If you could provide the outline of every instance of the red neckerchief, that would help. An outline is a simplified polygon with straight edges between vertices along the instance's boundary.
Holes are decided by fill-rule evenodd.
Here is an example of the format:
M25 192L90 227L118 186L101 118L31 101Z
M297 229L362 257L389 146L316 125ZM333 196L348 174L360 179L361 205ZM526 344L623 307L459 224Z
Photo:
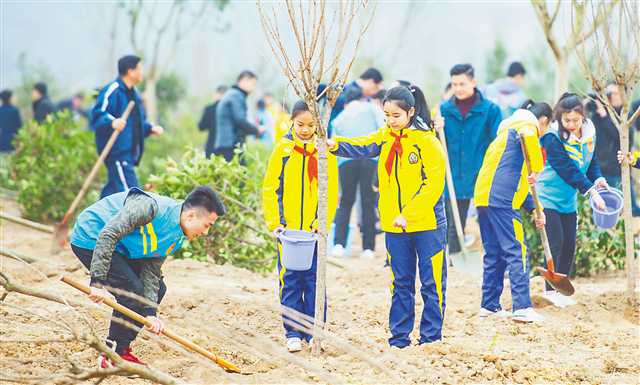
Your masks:
M403 152L401 141L402 138L407 138L407 133L398 135L391 131L389 134L395 138L393 143L391 146L385 165L386 170L389 176L390 176L392 169L395 156L396 154L399 158L402 156Z
M316 156L317 152L317 148L312 152L308 152L305 148L301 147L296 144L294 150L306 157L309 157L308 166L308 179L311 184L315 178L317 181L318 175L318 161Z

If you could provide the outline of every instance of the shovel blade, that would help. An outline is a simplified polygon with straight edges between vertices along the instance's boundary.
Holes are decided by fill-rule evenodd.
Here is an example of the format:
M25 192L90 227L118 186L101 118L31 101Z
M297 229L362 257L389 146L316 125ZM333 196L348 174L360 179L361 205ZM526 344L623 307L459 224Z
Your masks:
M557 273L546 269L542 267L536 267L536 269L545 279L552 287L563 295L570 296L574 294L575 290L572 284L568 278L565 274Z
M60 252L64 247L67 243L68 239L68 227L65 223L56 225L54 230L51 251L52 254L56 254Z

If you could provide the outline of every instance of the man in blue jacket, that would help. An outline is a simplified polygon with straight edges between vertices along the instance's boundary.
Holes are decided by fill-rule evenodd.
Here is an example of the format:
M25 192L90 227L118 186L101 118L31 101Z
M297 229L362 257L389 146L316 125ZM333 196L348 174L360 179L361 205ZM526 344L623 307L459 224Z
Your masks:
M102 190L101 198L139 185L134 167L138 165L142 156L144 148L144 139L150 135L160 135L165 131L161 126L153 125L147 121L143 105L139 94L135 87L143 80L141 59L133 55L127 55L118 60L119 77L102 89L91 112L90 121L91 127L95 132L95 138L98 153L102 152L114 130L121 131L117 139L105 161L108 172L108 180ZM136 103L127 121L121 118L130 100Z
M246 100L247 96L255 90L257 82L257 76L251 71L245 70L239 74L236 84L227 91L219 102L216 109L215 120L216 133L215 137L214 152L215 155L223 156L227 162L231 161L234 155L235 148L243 145L248 135L254 135L258 137L262 135L264 130L255 126L247 118L247 105Z
M463 229L466 222L467 212L473 195L475 183L487 149L489 145L496 137L497 130L502 118L500 109L497 105L485 98L477 88L473 67L469 64L457 64L451 68L450 73L453 96L440 106L440 112L445 121L444 129L448 148L448 153L459 212ZM447 213L449 248L450 253L460 252L460 245L456 233L450 205L447 205Z
M22 125L22 122L19 111L12 103L12 91L7 89L0 92L0 99L1 103L0 110L0 152L12 152L14 149L13 140L17 132Z

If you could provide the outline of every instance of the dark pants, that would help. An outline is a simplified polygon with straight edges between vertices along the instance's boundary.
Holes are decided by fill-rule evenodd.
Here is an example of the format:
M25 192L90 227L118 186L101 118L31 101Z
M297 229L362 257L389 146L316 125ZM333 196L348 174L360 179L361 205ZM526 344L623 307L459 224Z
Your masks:
M103 188L101 194L101 198L120 192L122 192L132 187L138 187L138 181L135 173L133 157L122 157L117 159L110 159L105 162L108 172L108 178L107 182Z
M460 244L457 235L455 226L455 222L453 218L453 211L451 207L449 198L446 199L446 213L448 228L448 233L449 253L456 253L461 251ZM465 228L466 224L467 215L470 204L470 199L458 199L457 202L463 233Z
M139 296L143 296L144 292L142 282L140 278L140 273L145 262L142 260L132 260L127 258L120 253L114 252L112 256L111 265L107 277L107 284L111 287L126 291ZM134 325L140 329L143 325L131 319L116 311L113 311L107 339L116 342L116 352L121 355L125 349L129 348L132 341L136 338L138 331L113 319L116 318ZM130 297L113 293L118 303L138 313L143 315L148 308L148 306ZM71 245L73 252L87 269L90 269L93 252L93 250L81 248ZM158 305L166 293L166 286L162 278L160 282L158 296Z
M230 162L233 158L235 154L234 152L235 148L231 147L232 148L219 148L214 150L213 153L218 156L222 156L227 162Z
M556 272L568 275L572 272L575 254L577 223L577 217L576 213L563 214L553 210L545 209L546 223L545 227L547 234ZM549 284L545 282L546 290L554 290Z
M491 311L501 310L500 299L503 290L505 270L508 268L512 299L512 311L531 307L529 272L523 228L519 211L508 208L478 207L478 218L483 245L485 252L483 260L483 274L481 307Z
M316 283L317 259L317 246L314 252L313 261L310 269L306 271L299 271L287 270L282 263L282 246L279 240L277 246L278 258L277 262L279 281L279 296L281 305L288 308L292 309L313 319L315 315ZM309 341L312 336L301 331L297 328L284 321L291 319L283 315L283 324L286 338L292 338L296 337ZM327 302L325 293L325 302L324 317L326 322Z
M416 267L418 268L421 286L420 291L424 304L420 324L420 344L437 341L442 338L442 330L446 304L445 296L446 292L447 266L444 250L446 243L446 231L444 227L435 230L406 233L385 233L385 240L392 273L392 298L389 319L389 326L392 336L389 340L390 345L402 348L411 344L410 335L414 327L415 313L415 299Z
M363 250L375 250L376 193L373 190L373 178L376 172L377 165L376 162L369 159L357 159L348 161L340 166L339 174L339 178L342 191L339 206L336 213L335 224L336 226L334 243L346 246L347 233L351 215L352 208L356 199L356 192L359 185L362 207L362 216L361 227L363 246Z

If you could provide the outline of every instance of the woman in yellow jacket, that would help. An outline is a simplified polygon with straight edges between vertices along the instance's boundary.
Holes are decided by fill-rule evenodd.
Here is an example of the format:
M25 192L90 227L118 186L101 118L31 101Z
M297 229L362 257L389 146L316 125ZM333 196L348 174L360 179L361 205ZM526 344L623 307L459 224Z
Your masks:
M518 321L527 322L542 321L542 316L533 310L530 296L529 277L529 267L527 261L527 251L519 207L524 206L527 211L534 212L535 206L529 191L529 183L535 183L535 174L529 176L522 149L521 134L530 159L533 174L543 171L544 163L539 138L545 131L552 117L551 107L545 103L534 103L529 100L509 118L504 120L498 128L497 138L490 144L484 158L475 187L474 202L478 211L478 218L483 245L485 251L480 315L481 319L496 314L507 316L500 304L505 270L508 268L512 299L512 317ZM537 227L544 227L544 214L535 218Z
M408 87L400 86L392 88L387 92L383 104L387 125L369 136L350 138L336 137L331 147L336 155L351 158L379 157L378 165L380 218L392 272L392 301L389 318L389 326L392 334L388 344L402 349L411 344L410 335L414 325L416 263L419 268L421 286L420 290L424 303L420 326L420 344L441 340L444 314L447 267L444 252L446 241L446 220L443 198L445 182L445 155L440 143L432 131L428 108L423 94L419 88L413 85Z
M316 146L316 129L312 114L304 101L298 101L294 106L292 112L292 130L278 141L271 155L263 184L263 210L266 222L270 231L290 229L310 231L318 231L318 156ZM282 265L281 254L281 245L278 240L279 297L282 305L313 318L315 310L316 273L317 247L314 255L311 269L307 271L289 271ZM331 223L335 213L338 195L337 160L333 154L328 154L328 175L329 181L327 223ZM288 351L293 352L302 350L302 339L310 342L311 336L296 329L284 322Z

